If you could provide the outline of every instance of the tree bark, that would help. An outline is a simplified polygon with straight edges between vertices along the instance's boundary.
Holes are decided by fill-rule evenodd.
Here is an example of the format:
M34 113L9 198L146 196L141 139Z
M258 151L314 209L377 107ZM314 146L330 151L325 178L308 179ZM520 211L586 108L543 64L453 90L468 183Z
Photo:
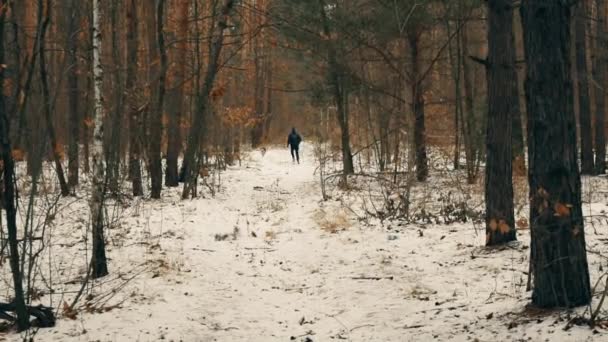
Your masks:
M79 111L79 93L78 70L78 42L77 37L79 30L78 22L80 11L79 12L80 0L70 0L68 4L68 27L66 41L66 46L68 62L68 76L67 89L69 105L69 136L68 159L68 185L72 188L79 184L79 153L80 133L81 117Z
M423 182L427 180L429 174L426 144L425 112L424 114L425 104L423 94L423 86L420 78L421 58L419 51L419 47L420 33L415 30L409 30L407 35L410 51L410 60L411 68L410 72L411 78L410 82L411 96L411 109L414 116L414 125L413 130L416 167L416 177L418 181Z
M29 314L26 307L22 280L22 275L19 263L20 258L19 253L16 218L17 214L16 204L15 173L15 168L14 161L11 154L12 150L9 134L9 122L6 108L4 87L5 73L6 71L4 31L8 5L7 0L0 0L0 152L2 159L3 184L4 190L1 192L3 196L4 208L6 212L6 219L10 260L9 261L12 274L15 295L14 302L17 315L17 327L19 331L26 330L29 326Z
M114 194L118 194L120 190L119 188L120 174L122 132L121 131L124 105L123 100L124 91L122 79L122 66L120 44L118 33L120 32L119 21L119 14L120 0L112 0L110 5L111 31L112 59L114 65L113 70L112 79L114 95L112 104L111 125L110 141L108 141L107 156L107 177L109 180L109 190Z
M126 102L129 119L129 171L132 184L132 192L133 196L143 196L143 191L141 160L142 145L141 143L142 135L141 110L138 105L137 89L138 69L138 47L137 40L139 29L138 31L137 0L127 0L127 9L126 13L127 19L127 72L125 82L125 87L128 98Z
M606 87L608 87L607 77L608 59L607 47L608 43L608 32L606 28L606 0L595 0L597 10L596 39L595 55L593 61L593 73L596 78L596 82L595 103L596 107L595 126L595 174L604 174L606 171L606 150L605 121L606 109L605 107Z
M337 116L341 132L341 141L343 168L343 173L345 176L354 173L354 168L353 157L350 145L350 130L348 104L348 91L344 73L338 62L335 47L330 42L327 46L328 52L329 76L337 109ZM324 33L326 37L331 37L331 31L328 17L326 11L326 5L324 0L319 0L319 2Z
M59 182L62 196L69 196L69 188L64 175L60 152L61 148L58 143L52 117L52 105L48 82L47 62L46 59L45 42L47 29L50 23L52 5L50 0L38 0L39 13L44 12L44 17L40 33L40 37L38 45L38 51L40 60L39 67L43 98L46 129L50 139L56 174Z
M165 185L171 187L175 187L179 185L178 165L178 160L181 150L181 124L182 112L184 109L184 89L186 66L187 62L188 36L189 0L179 0L179 16L176 40L178 38L174 76L174 83L172 88L169 92L167 113L169 114L168 131L168 141L166 163Z
M581 204L581 182L578 168L576 134L576 122L574 112L570 57L571 21L570 5L561 1L523 0L521 7L521 14L524 33L524 43L527 69L525 87L528 118L528 145L530 198L531 248L531 266L534 281L532 303L540 307L573 307L590 303L591 293L585 243L584 225Z
M513 21L513 10L510 0L489 0L487 4L488 8L488 51L487 66L488 112L486 142L485 196L486 208L486 245L491 246L505 243L516 239L514 216L512 174L512 156L513 150L512 127L513 117L519 114L519 98L516 79L515 59L514 55L515 43L512 27Z
M468 57L469 53L468 32L466 26L463 25L461 35L461 60L462 64L463 94L464 106L462 111L463 115L461 122L464 139L467 177L467 182L472 185L477 179L479 169L478 169L480 154L480 149L482 144L479 118L475 114L473 95L473 86L471 78L472 69L471 62Z
M213 34L208 65L203 83L198 91L197 100L197 110L192 127L191 127L184 159L185 170L184 171L184 186L181 198L185 199L191 196L195 196L194 190L197 181L198 169L198 163L195 159L200 146L205 118L209 109L209 99L217 73L219 70L219 59L223 45L224 39L224 32L227 26L228 17L231 13L235 4L235 0L225 0L219 13L219 18L213 29Z
M586 9L584 1L579 1L576 6L575 17L575 53L577 76L579 107L580 138L581 142L581 174L592 174L594 171L592 127L592 122L590 105L589 84L587 61L586 38Z
M104 109L102 89L103 79L103 71L101 61L102 46L101 25L100 20L101 0L93 0L93 63L94 85L94 128L92 150L93 178L93 190L90 203L91 211L92 233L93 248L92 253L92 275L93 279L102 277L108 274L107 262L105 248L103 210L106 185L104 160L103 155L103 125Z
M161 157L162 127L162 119L164 103L165 87L167 64L167 58L166 49L164 45L164 18L165 0L156 0L156 8L155 12L156 16L156 36L157 40L156 44L160 58L160 64L158 82L158 89L156 98L157 102L155 107L152 111L150 126L150 131L151 139L149 144L150 148L150 156L151 196L154 199L160 199L162 188L162 161Z

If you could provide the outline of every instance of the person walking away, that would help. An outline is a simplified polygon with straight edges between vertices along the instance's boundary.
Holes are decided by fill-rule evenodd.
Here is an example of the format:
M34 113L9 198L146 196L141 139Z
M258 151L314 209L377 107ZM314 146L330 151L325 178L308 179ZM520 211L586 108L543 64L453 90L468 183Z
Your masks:
M291 132L288 136L287 144L291 151L292 160L294 163L297 159L298 164L300 163L299 152L299 146L302 141L301 137L297 132L295 128L294 129L293 127Z

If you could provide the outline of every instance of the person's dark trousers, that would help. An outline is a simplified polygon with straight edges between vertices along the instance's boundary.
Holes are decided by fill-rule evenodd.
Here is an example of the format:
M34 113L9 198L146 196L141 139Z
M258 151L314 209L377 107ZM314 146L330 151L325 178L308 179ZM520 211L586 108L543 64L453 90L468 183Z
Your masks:
M297 160L298 164L300 162L299 155L299 149L292 146L291 149L291 153L292 159L293 161Z

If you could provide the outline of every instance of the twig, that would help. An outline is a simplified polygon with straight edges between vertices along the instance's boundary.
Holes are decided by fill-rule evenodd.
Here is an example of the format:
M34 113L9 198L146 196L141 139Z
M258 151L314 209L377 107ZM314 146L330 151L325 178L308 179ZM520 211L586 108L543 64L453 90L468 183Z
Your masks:
M357 277L351 277L351 279L356 280L394 280L394 276L380 277L361 276Z

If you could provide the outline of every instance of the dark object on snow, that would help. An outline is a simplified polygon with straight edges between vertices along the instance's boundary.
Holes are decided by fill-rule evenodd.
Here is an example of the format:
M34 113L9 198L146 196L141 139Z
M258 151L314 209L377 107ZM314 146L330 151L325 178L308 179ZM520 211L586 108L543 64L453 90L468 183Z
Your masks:
M294 161L300 162L299 155L299 146L302 141L301 137L297 132L295 128L292 128L292 130L288 137L287 144L289 148L290 146L292 159Z
M27 306L27 310L30 316L35 317L35 320L30 324L36 327L45 328L54 327L56 320L53 309L45 306L40 305L38 306ZM16 323L16 317L11 313L15 312L15 304L0 303L0 320L6 320L12 323Z

